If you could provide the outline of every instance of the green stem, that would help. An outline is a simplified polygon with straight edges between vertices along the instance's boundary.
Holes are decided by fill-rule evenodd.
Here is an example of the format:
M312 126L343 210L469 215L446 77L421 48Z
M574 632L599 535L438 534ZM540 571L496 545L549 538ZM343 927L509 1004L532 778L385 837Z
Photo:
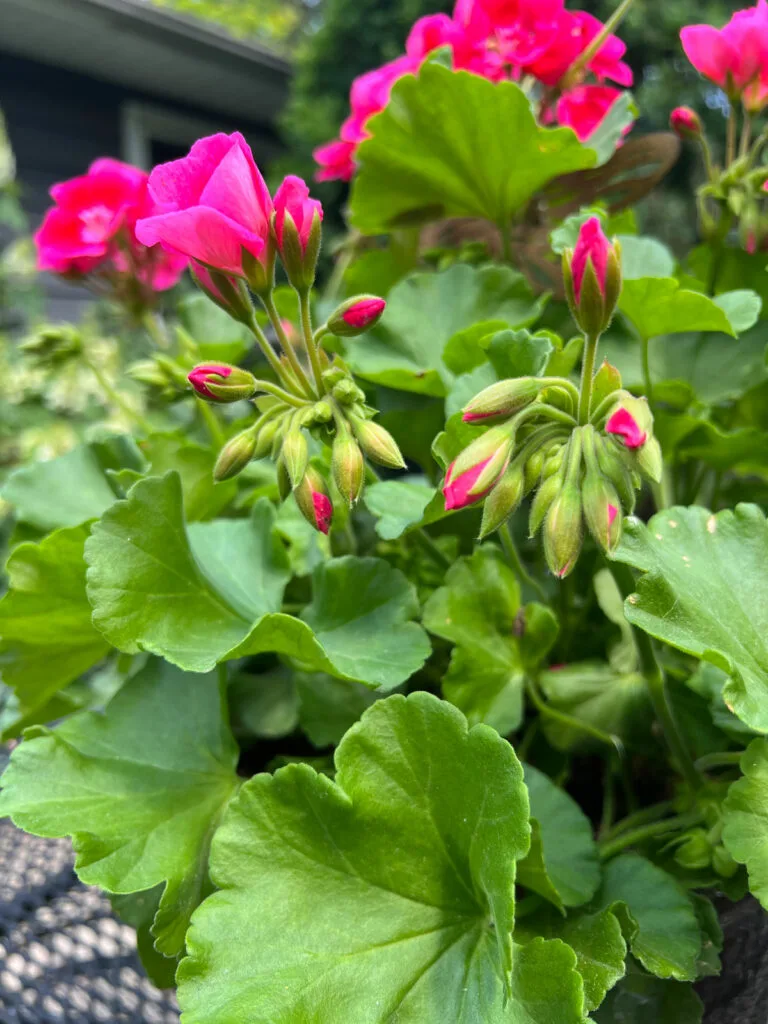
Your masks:
M299 295L302 329L306 348L308 353L317 391L322 395L326 390L322 378L322 368L320 363L318 346L316 342L311 319L310 290L303 290Z
M152 432L153 426L141 414L128 405L100 368L85 356L83 361L93 374L97 381L106 399L119 409L130 421L135 423L148 434Z
M585 426L589 421L596 356L599 339L599 335L586 337L586 345L583 359L581 383L579 402L578 423Z
M695 763L696 768L700 771L706 771L713 768L736 766L740 764L744 751L738 751L734 752L716 752L705 755L698 759Z
M576 84L581 73L600 49L608 37L618 26L624 18L635 0L623 0L604 24L599 34L592 40L590 44L579 56L569 68L561 80L561 87L567 88Z
M267 381L259 380L255 381L257 391L265 392L296 408L305 408L311 403L305 398L299 397L278 386Z
M278 379L282 381L288 386L291 382L287 381L284 372L283 367L279 359L258 323L254 313L248 325L254 335L261 350Z
M652 399L653 387L650 367L649 348L649 339L642 336L641 341L642 368L645 393L648 399L649 405L652 405Z
M540 714L570 728L575 729L597 740L622 756L624 752L623 746L618 737L609 734L587 722L583 721L554 708L545 701L539 691L536 683L532 676L525 676L525 683L526 690L532 702Z
M736 153L736 137L737 121L736 108L731 102L729 115L727 123L726 144L726 169L729 168L734 161Z
M443 569L447 569L452 565L451 561L440 549L424 528L419 528L413 532L415 538L421 545L426 552L432 557L433 561Z
M159 315L151 311L146 311L142 317L142 324L147 332L150 336L157 347L162 350L166 350L170 347L166 331Z
M504 262L508 264L512 264L512 253L510 231L510 225L504 221L499 221L498 228L500 233L502 246L502 257Z
M498 531L506 557L511 567L523 584L534 590L545 604L549 603L549 599L542 585L529 574L523 564L513 538L508 522L505 522Z
M648 840L656 838L694 826L702 820L702 816L699 810L653 823L625 832L613 839L605 840L599 843L599 858L604 861L608 860L629 847L640 844Z
M197 399L197 407L211 440L214 447L218 449L224 445L226 438L223 430L218 418L209 404L209 403L201 399Z
M649 695L656 715L662 727L667 743L680 771L693 794L699 791L704 781L696 768L677 724L669 698L665 677L657 660L651 638L642 629L632 626L642 674L646 681ZM609 561L608 565L624 598L628 598L635 591L635 581L630 569L618 562Z
M602 812L598 835L602 837L609 831L613 822L615 811L616 798L613 759L609 757L606 761L604 777L604 795Z
M750 147L752 127L752 118L750 114L745 111L743 121L742 130L739 148L739 154L740 158L744 158L748 156Z
M315 399L317 395L307 374L299 359L293 346L288 339L283 328L279 313L274 303L272 292L258 296L271 322L283 351L302 389L308 397Z
M675 801L665 801L642 809L629 815L615 824L606 835L605 839L613 839L618 835L644 825L667 817L675 811Z

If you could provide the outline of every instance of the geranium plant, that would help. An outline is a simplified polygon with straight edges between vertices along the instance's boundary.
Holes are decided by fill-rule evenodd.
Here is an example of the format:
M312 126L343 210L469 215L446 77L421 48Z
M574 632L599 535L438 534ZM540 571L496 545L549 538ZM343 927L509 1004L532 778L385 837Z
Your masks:
M124 417L78 426L82 443L58 458L15 468L2 491L15 516L0 614L5 737L16 745L1 784L0 811L38 836L72 836L80 879L103 888L137 931L140 954L156 985L177 986L184 1024L385 1024L697 1023L703 1010L692 984L719 971L722 937L712 898L754 895L768 908L768 623L768 434L763 297L768 295L763 106L768 99L768 5L738 12L723 29L694 25L682 33L684 51L732 104L722 147L710 143L694 110L672 111L670 135L628 137L636 113L618 31L626 0L606 26L556 0L459 0L455 12L417 22L400 59L357 80L340 139L318 152L319 178L351 178L350 233L329 283L316 282L324 212L303 181L290 175L272 195L240 134L200 139L186 157L144 173L107 159L52 192L56 204L36 236L41 266L104 294L124 320L117 360L131 393L101 371L101 401ZM673 164L682 141L699 149L705 179L697 196L702 244L682 259L639 231L631 208ZM49 371L96 365L78 328L41 328L17 356ZM161 295L188 268L201 293L173 308Z

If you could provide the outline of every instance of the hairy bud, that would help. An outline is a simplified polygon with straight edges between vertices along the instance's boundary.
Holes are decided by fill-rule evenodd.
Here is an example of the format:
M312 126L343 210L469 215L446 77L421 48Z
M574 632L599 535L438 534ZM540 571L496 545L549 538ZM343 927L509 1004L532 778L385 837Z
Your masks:
M484 422L508 418L534 401L542 390L541 381L531 377L526 377L501 381L486 388L473 398L464 408L463 417L464 422Z
M216 482L222 482L238 475L248 464L254 456L256 448L256 438L251 427L229 440L221 450L214 468L213 476Z
M356 337L368 331L378 323L386 307L386 300L372 295L360 295L341 304L330 317L327 323L327 328L332 334L344 338Z
M308 467L304 477L294 492L296 503L305 518L315 529L327 535L330 529L333 513L333 506L327 491L324 480L314 468Z
M353 417L350 422L355 436L359 444L366 456L375 462L388 468L397 469L405 468L405 462L398 446L391 434L381 425L369 420Z
M293 425L286 434L283 440L281 451L281 456L289 476L293 488L297 487L305 475L309 457L308 443L305 435L302 430Z
M207 363L196 366L188 375L188 379L199 398L216 403L231 403L251 398L256 393L256 381L252 374L238 367L222 363Z
M621 537L623 517L618 493L612 483L597 470L587 469L582 486L582 498L584 515L591 534L602 549L611 554L617 547Z
M566 249L563 254L563 272L566 294L573 317L585 335L589 337L596 337L603 333L610 323L616 308L621 290L621 250L617 241L611 243L603 233L599 218L593 216L582 226L576 247L572 250Z
M500 527L519 506L524 494L524 471L520 464L515 461L507 470L487 497L484 505L483 516L479 538L482 539Z
M579 488L574 484L566 484L551 504L544 524L543 535L545 556L550 570L560 579L565 578L574 568L583 544L582 498Z
M347 435L337 435L332 446L331 467L334 481L339 492L351 509L358 500L362 491L365 467L363 455L357 442L351 437Z

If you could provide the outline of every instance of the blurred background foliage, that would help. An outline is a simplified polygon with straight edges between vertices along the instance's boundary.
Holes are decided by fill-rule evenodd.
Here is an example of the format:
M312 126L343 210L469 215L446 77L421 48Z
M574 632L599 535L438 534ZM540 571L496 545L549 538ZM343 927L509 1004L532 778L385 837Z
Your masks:
M151 0L158 4L214 21L237 36L252 38L291 55L296 67L292 98L281 120L288 153L281 166L310 179L314 171L312 148L334 137L347 112L349 87L356 76L401 54L410 26L422 15L451 10L450 0ZM726 100L720 91L704 82L683 56L678 34L683 25L700 22L721 26L734 11L745 5L743 0L637 0L618 33L628 46L628 59L636 75L635 95L642 115L636 129L640 132L666 130L670 110L681 103L696 107L706 122L716 153L720 150L725 129ZM688 149L665 185L645 205L642 217L646 231L659 234L678 251L693 241L695 230L690 195L700 169L693 153ZM617 0L573 0L568 6L585 9L605 21L614 9ZM315 189L327 207L340 209L347 187L333 181Z

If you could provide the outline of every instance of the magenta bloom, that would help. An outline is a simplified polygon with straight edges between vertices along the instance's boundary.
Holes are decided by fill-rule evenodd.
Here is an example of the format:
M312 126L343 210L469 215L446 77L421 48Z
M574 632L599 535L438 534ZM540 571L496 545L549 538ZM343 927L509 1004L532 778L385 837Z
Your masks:
M312 497L316 529L328 536L332 520L333 512L333 508L331 500L327 494L313 490Z
M609 527L612 526L618 514L618 507L614 505L609 503L607 507L608 525Z
M582 225L577 243L574 249L571 267L573 278L574 292L577 303L580 302L582 284L588 261L592 262L602 294L605 296L608 255L611 248L611 244L603 232L600 220L597 216L591 218Z
M735 13L729 22L720 30L705 24L687 26L681 30L681 40L686 56L699 72L734 97L743 97L749 109L755 111L764 105L766 88L768 84L768 2L759 0L756 6Z
M670 115L670 125L673 130L680 137L684 139L699 139L702 134L702 126L701 121L697 113L689 107L678 107L673 110Z
M557 102L556 115L558 123L572 128L581 142L585 141L598 127L614 104L622 95L621 91L610 86L592 85L580 85L566 92ZM631 125L627 125L624 130L625 136L631 129Z
M208 388L208 383L220 383L232 374L232 367L225 364L210 363L196 366L188 375L188 380L198 395L210 400L217 398Z
M648 435L640 427L636 420L627 409L620 407L611 415L606 424L606 432L621 437L625 446L630 449L636 449L641 447L646 443Z
M249 147L240 133L212 135L195 143L187 157L158 166L152 171L149 181L150 193L162 211L137 223L137 236L146 245L162 244L164 248L184 255L210 267L233 275L245 277L244 252L260 262L265 255L269 236L272 200Z
M354 142L344 141L340 139L317 148L313 151L313 156L320 169L315 173L315 178L318 182L333 180L349 181L353 177L356 167L354 156L357 146Z
M286 216L290 216L295 224L304 253L305 255L316 214L322 222L323 210L320 202L309 197L309 190L305 182L297 176L288 175L278 189L274 197L275 219L275 232L279 248L282 250L284 229Z
M50 193L56 205L48 211L35 237L39 269L77 278L86 274L107 273L113 278L116 272L123 279L133 278L153 291L166 290L177 283L187 264L186 258L165 253L161 248L148 249L136 239L135 229L138 218L145 216L154 209L148 190L148 176L144 171L110 158L101 158L93 163L85 175L54 185Z
M342 313L342 318L347 325L361 331L366 329L381 317L386 306L386 300L379 298L362 299Z
M486 467L496 456L495 452L454 477L455 462L449 467L443 489L446 511L461 509L484 499L490 492L506 469L509 461L508 457L499 467L499 471L495 476L489 486L480 493L470 494Z

